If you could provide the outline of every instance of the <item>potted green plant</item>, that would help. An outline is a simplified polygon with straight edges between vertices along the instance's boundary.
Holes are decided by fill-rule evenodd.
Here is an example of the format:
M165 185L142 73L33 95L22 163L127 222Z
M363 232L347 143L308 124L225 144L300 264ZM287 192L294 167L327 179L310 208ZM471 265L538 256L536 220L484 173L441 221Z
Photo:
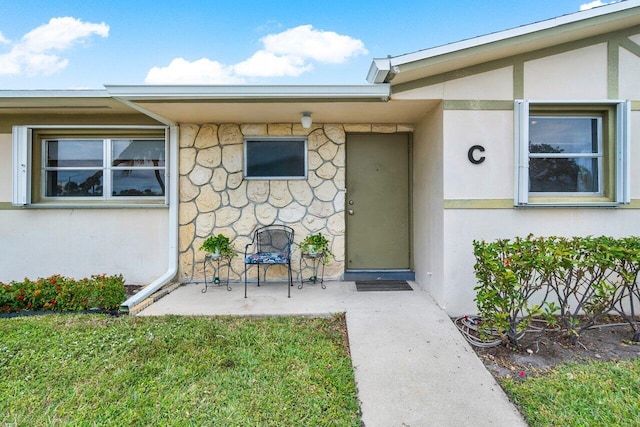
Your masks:
M302 242L298 245L302 253L307 255L313 257L324 254L327 263L329 257L335 257L329 248L329 240L321 233L315 233L317 234L312 234L305 237Z
M222 234L215 235L217 236L212 235L207 238L201 245L200 249L210 253L213 259L219 258L222 256L233 257L237 255L234 251L234 248L230 241L230 239Z

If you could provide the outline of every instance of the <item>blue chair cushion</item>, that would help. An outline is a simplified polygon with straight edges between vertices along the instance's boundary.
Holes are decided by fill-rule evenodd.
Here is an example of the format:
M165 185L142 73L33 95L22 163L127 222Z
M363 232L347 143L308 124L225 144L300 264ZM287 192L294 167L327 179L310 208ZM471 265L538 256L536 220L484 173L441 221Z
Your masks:
M253 254L247 256L244 263L251 264L288 264L289 258L287 254L282 252L263 252L259 253Z

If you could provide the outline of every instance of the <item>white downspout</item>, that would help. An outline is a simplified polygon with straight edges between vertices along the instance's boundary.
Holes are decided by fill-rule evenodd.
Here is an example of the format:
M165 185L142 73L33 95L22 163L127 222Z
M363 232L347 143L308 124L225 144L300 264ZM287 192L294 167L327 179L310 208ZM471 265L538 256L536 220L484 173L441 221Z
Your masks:
M168 268L166 272L120 305L120 313L129 313L130 309L142 302L163 286L175 278L178 271L178 219L179 193L178 189L179 175L178 163L179 147L179 127L172 123L169 128L169 162L168 185L169 209L168 242Z

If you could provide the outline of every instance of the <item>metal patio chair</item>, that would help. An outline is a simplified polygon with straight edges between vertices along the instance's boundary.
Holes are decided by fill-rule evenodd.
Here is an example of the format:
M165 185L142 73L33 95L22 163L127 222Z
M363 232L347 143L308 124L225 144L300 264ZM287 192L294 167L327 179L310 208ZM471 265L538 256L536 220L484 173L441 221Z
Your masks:
M247 296L247 270L250 265L257 265L258 269L257 280L260 287L260 264L265 265L265 282L266 280L266 268L271 265L277 264L286 265L288 270L288 297L290 297L290 290L293 285L293 281L291 265L291 249L294 239L294 230L290 227L283 225L271 225L261 227L255 230L252 241L245 246L245 299Z

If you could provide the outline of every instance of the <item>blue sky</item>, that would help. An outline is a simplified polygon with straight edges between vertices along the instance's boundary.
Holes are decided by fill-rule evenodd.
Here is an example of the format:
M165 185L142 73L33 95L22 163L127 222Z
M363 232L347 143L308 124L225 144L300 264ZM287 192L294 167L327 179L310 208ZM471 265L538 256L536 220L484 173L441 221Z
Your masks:
M102 89L104 84L363 84L372 58L399 55L511 28L579 11L581 7L590 7L612 2L586 0L412 1L397 2L381 1L251 1L85 0L0 0L0 89Z

